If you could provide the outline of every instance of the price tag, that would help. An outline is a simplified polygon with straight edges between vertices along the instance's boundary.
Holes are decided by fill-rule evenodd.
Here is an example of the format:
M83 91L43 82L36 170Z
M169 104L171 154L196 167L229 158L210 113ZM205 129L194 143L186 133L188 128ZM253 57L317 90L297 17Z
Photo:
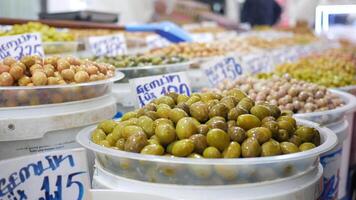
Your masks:
M142 107L148 103L152 100L171 92L174 92L180 94L185 94L189 96L191 92L189 82L187 76L184 72L177 72L179 73L174 73L162 75L131 79L129 81L132 92L134 93L138 101L139 107Z
M88 168L85 150L81 148L79 149L75 149L49 152L0 161L0 200L53 200L68 199L83 200L89 198L87 193L90 189Z
M192 40L195 42L210 42L214 41L214 37L213 34L209 33L193 33L192 35L191 33Z
M41 36L39 33L30 33L26 34L22 34L20 35L8 36L0 37L0 60L2 60L7 57L9 56L13 57L17 60L20 60L23 56L30 55L37 55L43 57L44 53L42 45Z
M237 60L237 58L233 56L229 56L222 58L218 58L212 61L207 62L202 65L202 68L209 81L213 86L216 85L222 81L226 79L230 80L234 80L240 75L243 73L241 66Z
M253 75L258 73L265 72L269 72L273 64L272 61L271 57L266 54L262 53L257 53L259 54L249 54L245 56L242 57L242 64L246 72Z
M122 34L117 34L113 35L89 37L88 40L90 51L96 56L114 56L124 54L128 53L127 52L127 47L124 35Z
M157 48L161 48L167 46L171 44L171 42L170 42L166 39L158 35L150 35L146 37L146 44L149 49Z

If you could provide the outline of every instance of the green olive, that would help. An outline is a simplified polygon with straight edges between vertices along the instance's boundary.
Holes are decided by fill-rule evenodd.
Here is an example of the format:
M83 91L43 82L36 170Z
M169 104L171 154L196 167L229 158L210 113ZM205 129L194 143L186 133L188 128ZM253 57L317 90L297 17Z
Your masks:
M261 152L262 151L261 146L258 141L253 137L249 137L251 138L248 138L242 143L241 148L242 157L256 157L260 156Z
M132 125L128 125L130 126L125 126L123 130L122 136L124 139L128 139L131 135L138 133L144 133L143 129L141 127Z
M289 135L293 134L295 130L295 129L292 123L288 121L284 120L281 120L277 122L280 130L281 129L282 129L287 131Z
M129 136L125 143L124 151L134 152L138 153L139 152L148 144L146 134L143 132L137 132L139 133L132 134Z
M224 131L220 129L211 129L207 134L207 143L211 146L218 148L221 152L222 151L229 145L230 139L229 135Z
M211 118L215 116L220 116L226 119L227 117L227 115L229 111L226 105L221 103L219 103L213 106L212 107L209 111L209 114L208 114L210 118Z
M204 150L203 155L204 158L221 158L222 156L219 150L216 148L212 146L208 147Z
M193 140L194 146L194 151L200 154L202 154L204 150L207 146L207 140L205 135L199 134L195 134L193 135L189 138L192 142Z
M188 138L192 135L196 134L198 131L197 126L194 121L194 118L188 117L184 117L177 122L176 127L176 133L179 139L184 139Z
M179 108L175 108L171 110L169 114L169 119L175 123L177 123L180 119L184 117L188 117L188 114L183 110Z
M166 118L158 118L160 119L156 119L154 122L154 127L156 127L160 124L162 123L166 123L172 125L173 127L174 123L172 121Z
M222 103L226 105L226 106L229 110L235 107L236 106L236 102L237 102L236 98L232 96L227 96L223 97L220 101L220 103Z
M271 116L271 112L269 108L265 106L261 105L256 105L252 107L250 111L251 113L252 114L259 118L261 120L262 120L266 117Z
M301 138L297 135L292 135L289 139L288 141L296 145L296 146L300 146L302 143L303 142Z
M171 108L167 105L165 104L161 104L157 107L157 111L156 112L159 118L169 118L170 112L171 112ZM160 105L164 105L165 106L160 106Z
M232 141L232 143L231 141L229 145L223 152L223 157L226 158L236 158L240 157L241 153L241 148L240 144L234 141Z
M176 131L172 125L166 123L162 123L158 125L155 130L155 134L157 137L160 144L166 145L171 143L172 142L176 139Z
M106 140L101 140L99 143L100 146L109 147L111 147L110 142Z
M215 93L203 93L199 96L201 97L201 101L205 103L206 103L211 100L214 100L215 99L214 94Z
M315 144L308 142L304 142L306 143L302 143L299 147L299 150L302 151L306 151L312 149L316 147Z
M112 133L111 133L107 135L105 139L106 140L109 142L110 146L113 146L115 144L117 140L116 141Z
M210 129L214 129L215 128L220 129L226 132L228 130L228 126L226 122L221 120L212 120L208 125L208 126Z
M276 140L280 142L287 141L288 141L289 137L289 133L285 130L283 129L279 129L277 134L275 138Z
M261 156L270 156L281 155L282 153L280 146L280 144L276 141L272 139L270 139L270 140L262 144L261 149L262 149L261 154Z
M121 121L125 121L131 118L137 118L138 117L138 113L136 112L130 111L132 112L128 112L124 114L121 118Z
M247 131L247 135L248 137L252 137L256 138L259 143L262 144L266 142L272 138L272 134L270 130L268 128L262 127L256 127Z
M243 108L239 107L234 107L236 108L232 108L228 113L228 119L230 120L234 120L236 121L238 117L239 116L243 114L248 114L248 111Z
M120 150L124 150L125 145L125 141L126 142L124 138L121 138L117 140L115 144L116 147Z
M168 104L166 105L170 106L170 108L173 108L175 104L175 102L173 98L169 96L163 96L159 97L156 101L158 105L161 104Z
M209 118L209 113L208 106L204 103L200 101L193 103L190 107L190 115L194 118L201 122L206 122Z
M168 96L172 98L175 102L176 104L177 102L178 94L174 92L170 92L167 94L165 95Z
M300 137L300 139L304 142L312 142L315 136L315 132L313 128L303 126L299 126L295 132L294 134Z
M164 153L164 149L161 145L157 144L150 144L146 146L141 150L141 154L156 155L163 155Z
M234 127L230 127L228 130L228 134L229 134L231 140L234 141L235 141L241 144L247 137L246 132L245 130L239 127L235 126Z
M184 103L179 103L179 104L175 106L175 108L179 108L183 110L188 114L190 112L190 108L187 104L183 102Z
M272 135L274 138L277 137L279 129L278 123L275 121L268 121L264 123L263 122L262 127L268 128L271 131Z
M98 128L103 130L106 134L108 134L112 132L114 128L117 124L114 120L105 120L101 122L98 126Z
M111 133L113 136L115 140L117 140L122 137L122 131L120 130L123 130L123 127L119 125L121 124L119 122L115 127Z
M220 102L216 99L212 99L214 100L211 100L207 102L206 103L208 107L209 110L212 109L213 106L219 103Z
M166 147L166 152L172 154L172 150L174 145L177 141L175 141L171 143Z
M275 105L270 104L266 104L266 105L269 109L271 113L271 114L274 118L278 118L281 114L281 110Z
M157 139L151 139L151 138L147 140L148 144L160 144L159 140Z
M147 111L146 113L145 111L145 116L149 117L153 120L155 120L159 118L158 114L156 113L158 112L152 111Z
M228 91L228 95L234 96L238 101L240 101L244 98L247 97L247 94L240 90L236 88L234 88Z
M232 127L238 126L236 125L236 123L237 125L236 120L229 120L227 123L228 129Z
M179 94L177 98L177 104L179 104L185 102L189 99L189 96L188 96L184 94Z
M172 148L172 154L175 156L181 157L185 157L189 155L193 152L194 148L194 143L189 139L183 139L176 142L175 142Z
M276 121L274 117L272 116L268 116L264 118L263 118L261 122L262 122L262 124L266 122L272 121Z
M200 101L200 97L198 96L191 96L185 103L189 106L190 106L194 103Z
M251 109L254 105L254 101L251 99L247 97L243 98L240 102L239 100L238 106L245 109L245 110L249 110L247 111L251 110Z
M147 136L148 137L149 137L155 134L155 130L154 121L150 118L146 116L142 116L138 118L138 125L143 129ZM115 129L114 130L115 132Z
M198 159L203 158L203 156L199 154L195 153L190 154L188 157L190 158L194 158Z
M209 130L209 126L205 124L202 124L198 126L197 129L198 129L197 132L199 134L206 135L207 134Z
M248 130L257 127L261 126L261 122L258 117L255 116L250 114L242 114L244 115L240 115L237 119L237 125L247 131Z
M281 142L280 145L281 149L283 154L287 154L299 152L301 150L299 150L298 146L297 146L294 144L290 142Z
M277 118L277 122L280 121L287 121L291 123L293 127L296 127L297 126L296 121L293 117L289 116L279 116L281 117Z
M99 144L100 142L101 141L105 139L106 137L106 135L102 129L94 129L96 130L92 133L91 138L91 139L95 144Z

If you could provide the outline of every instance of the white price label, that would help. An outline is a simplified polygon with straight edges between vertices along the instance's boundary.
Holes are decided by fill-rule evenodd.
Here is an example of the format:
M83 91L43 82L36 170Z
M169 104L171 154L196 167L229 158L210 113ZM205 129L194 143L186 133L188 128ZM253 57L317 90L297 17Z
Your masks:
M185 94L189 96L191 93L190 85L187 76L184 72L177 72L179 73L174 73L162 75L152 76L140 78L130 79L129 81L132 92L135 94L140 108L148 103L152 100L171 92L174 92L180 94Z
M217 84L226 79L230 80L234 80L243 73L241 66L237 60L238 59L233 56L230 56L222 58L218 58L212 61L207 62L202 65L202 68L209 81L213 86Z
M192 40L195 42L210 42L214 41L214 37L213 34L209 33L193 33L192 35L191 33Z
M9 56L13 57L18 60L27 55L37 55L43 57L44 53L42 45L41 36L39 33L30 33L26 34L22 34L20 35L8 36L0 37L0 60L2 60L7 57Z
M170 42L166 39L158 35L150 35L146 37L146 44L149 49L155 48L159 48L167 46L171 44L171 42Z
M88 39L89 47L92 53L96 56L114 56L124 54L128 53L127 52L127 47L124 35L122 34L117 34L113 35L101 36L89 37Z
M87 164L86 153L84 149L80 148L81 149L75 149L49 152L0 161L0 200L46 200L75 199L77 200L88 199L88 192L90 188L89 180L89 176Z
M271 67L272 67L272 58L266 54L261 53L259 54L251 54L247 55L242 58L242 62L244 67L248 72L249 73L254 75L255 74L263 72L269 72Z

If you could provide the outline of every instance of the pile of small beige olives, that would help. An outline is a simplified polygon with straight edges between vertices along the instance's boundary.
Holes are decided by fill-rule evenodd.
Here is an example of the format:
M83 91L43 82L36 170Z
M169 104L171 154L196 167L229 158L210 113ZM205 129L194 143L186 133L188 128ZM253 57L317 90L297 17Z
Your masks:
M91 140L96 144L113 149L151 155L160 155L178 157L201 158L239 158L272 156L299 152L314 148L320 144L320 134L315 128L298 125L290 112L283 113L277 106L265 103L256 104L245 93L238 89L232 89L223 96L217 93L194 93L190 96L182 94L170 93L154 100L140 109L125 113L120 121L106 120L100 123L91 135Z

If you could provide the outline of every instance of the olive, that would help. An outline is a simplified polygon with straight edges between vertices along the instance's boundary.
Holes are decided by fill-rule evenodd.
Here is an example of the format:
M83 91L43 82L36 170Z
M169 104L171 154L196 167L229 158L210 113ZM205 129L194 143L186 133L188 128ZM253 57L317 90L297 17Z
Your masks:
M221 158L222 156L219 150L216 148L212 146L208 147L204 150L203 155L204 158Z
M304 142L312 142L315 136L315 132L313 128L303 126L299 126L295 132L294 134L298 136L299 136L303 143Z
M228 129L232 127L235 127L237 123L236 124L236 120L229 120L227 123Z
M142 132L138 132L134 134L132 134L130 135L127 140L126 140L124 149L125 151L134 152L138 153L139 152L148 144L146 135Z
M117 140L116 141L112 133L111 133L107 135L105 139L106 140L109 142L110 146L113 146L115 144Z
M183 140L176 141L173 146L172 149L172 154L175 156L181 157L185 157L189 155L193 152L194 148L194 142L189 139L181 139Z
M296 146L300 146L302 143L303 142L301 138L297 135L292 135L289 139L288 141L296 145Z
M161 104L165 104L169 106L171 107L169 108L173 108L175 104L175 102L173 98L169 96L163 96L159 97L157 100L156 98L157 105Z
M277 118L277 122L280 121L287 121L291 123L293 127L296 127L297 126L296 121L293 117L289 116L279 116L281 117Z
M239 127L235 126L234 127L230 127L228 130L228 135L229 133L230 139L233 141L237 141L235 142L241 143L247 138L246 131L243 129Z
M167 94L165 95L170 97L175 101L173 102L177 103L178 94L174 92L170 92Z
M169 117L171 110L170 106L169 106L166 104L160 104L157 106L157 110L156 112L159 118L169 118Z
M248 130L257 127L261 126L261 122L258 117L255 116L250 114L242 114L244 115L240 115L237 119L237 125L247 131Z
M281 114L281 110L275 105L269 104L265 105L268 107L271 113L271 114L274 118L278 118Z
M173 127L174 123L172 121L166 118L158 118L160 119L156 119L154 122L154 127L156 127L160 124L162 123L166 123L172 125Z
M155 130L154 121L150 118L146 116L142 116L138 118L138 125L143 129L147 136L148 137L149 137L155 134Z
M150 144L146 146L141 150L141 154L156 155L163 155L164 153L164 149L161 145L157 144Z
M179 104L185 102L189 99L189 96L188 96L184 94L179 94L177 98L177 104Z
M106 140L101 140L99 143L100 146L109 147L111 147L110 142Z
M148 111L157 111L157 105L153 103L148 103L148 104L144 106L144 109Z
M177 141L175 141L171 143L166 147L166 152L172 154L172 150L174 145Z
M219 103L215 105L210 109L208 114L210 118L211 118L215 116L220 116L226 119L227 117L227 115L229 111L225 104Z
M294 113L292 111L288 110L285 110L281 111L280 117L281 116L289 116L289 117L293 116Z
M177 122L176 127L176 133L179 139L183 139L188 138L192 135L196 134L198 131L197 126L194 121L194 118L188 117L184 117Z
M302 143L299 147L299 150L302 151L306 151L312 149L316 147L315 144L308 142L304 142L306 143Z
M251 108L250 113L256 116L261 120L262 120L266 117L271 116L271 112L268 107L261 105L256 105Z
M189 138L192 142L193 140L194 146L194 151L200 154L202 154L204 150L207 146L207 140L205 135L200 134L197 134L193 135Z
M145 111L145 116L147 116L151 118L153 120L155 120L159 118L158 114L156 113L158 112L152 111L147 111L146 113Z
M222 103L226 105L226 106L229 110L235 107L236 105L237 100L233 97L231 96L227 96L223 97L220 101L220 103Z
M278 142L272 139L270 139L270 140L262 144L261 149L262 149L261 154L261 156L270 156L281 155L282 153L280 145Z
M207 134L207 143L211 146L218 148L221 152L222 151L229 145L230 139L229 135L224 131L220 129L211 129Z
M128 139L130 136L138 133L142 133L145 134L142 128L138 126L132 125L128 125L130 126L125 126L123 129L122 136L124 139Z
M277 137L277 136L279 129L278 123L275 121L268 121L264 123L263 122L262 127L268 128L271 131L272 135L274 138Z
M121 138L117 140L115 144L115 148L116 147L120 150L124 150L125 148L125 142L126 142L124 138Z
M287 141L288 141L289 137L289 133L285 130L283 129L279 129L277 134L275 138L276 140L280 142Z
M259 143L262 144L266 142L271 139L272 135L271 131L267 128L263 127L256 127L247 131L247 135L248 137L252 137L256 138Z
M251 110L251 109L254 105L254 103L250 98L246 97L244 98L240 101L239 100L238 106L245 109L245 110L249 110L247 111Z
M294 144L290 142L281 142L280 145L282 153L285 154L295 153L300 151L298 147L299 146L297 146Z
M206 103L211 100L214 100L215 99L214 94L215 93L203 93L199 96L201 97L201 101L205 103Z
M260 156L262 149L261 151L261 146L258 141L253 137L249 137L251 138L248 138L242 143L241 148L242 157L256 157Z
M205 103L207 104L209 110L212 109L213 106L219 103L219 101L215 99L213 100L211 100Z
M205 124L202 124L197 127L198 131L197 129L197 134L198 134L206 135L207 134L209 130L209 126Z
M228 126L226 122L221 120L213 120L209 122L208 126L210 129L217 128L222 130L226 132L228 130Z
M203 156L199 154L195 153L190 154L188 157L190 158L194 158L198 159L203 158Z
M190 107L190 115L196 119L201 122L206 122L209 118L209 113L208 106L204 103L200 101L193 103Z
M101 129L94 129L96 130L92 133L91 138L91 139L95 144L99 144L100 141L105 139L106 137L106 136L105 132Z
M281 129L282 129L287 131L289 135L293 134L295 130L295 129L292 123L288 121L284 120L281 120L277 122L280 130Z
M234 96L237 100L237 101L241 101L243 98L247 97L247 94L240 90L236 88L234 88L228 91L228 95Z
M151 139L151 138L147 140L148 144L160 144L159 140L157 139L153 139L155 138Z
M234 141L232 141L232 143L231 141L229 145L223 152L223 157L226 158L236 158L240 157L241 153L241 148L240 144Z
M242 115L243 114L248 114L248 110L247 112L244 108L238 107L234 107L236 108L232 108L228 113L228 119L231 120L237 120L238 116Z
M194 103L200 101L200 97L198 96L191 96L185 103L189 106L190 106Z
M172 125L166 123L162 123L158 125L155 130L155 134L157 137L160 144L167 145L174 141L176 138L176 131Z
M263 118L261 122L262 122L263 125L265 122L273 121L276 121L274 117L272 116L268 116L264 118Z
M183 110L179 108L175 108L170 111L168 117L169 115L169 119L175 123L177 123L180 119L184 117L188 117L188 114Z
M114 120L105 120L101 122L98 126L99 129L101 129L107 134L111 133L116 125L117 125Z
M183 110L188 114L190 112L190 108L189 107L186 103L182 102L184 103L179 103L179 104L175 106L175 108L179 108Z

